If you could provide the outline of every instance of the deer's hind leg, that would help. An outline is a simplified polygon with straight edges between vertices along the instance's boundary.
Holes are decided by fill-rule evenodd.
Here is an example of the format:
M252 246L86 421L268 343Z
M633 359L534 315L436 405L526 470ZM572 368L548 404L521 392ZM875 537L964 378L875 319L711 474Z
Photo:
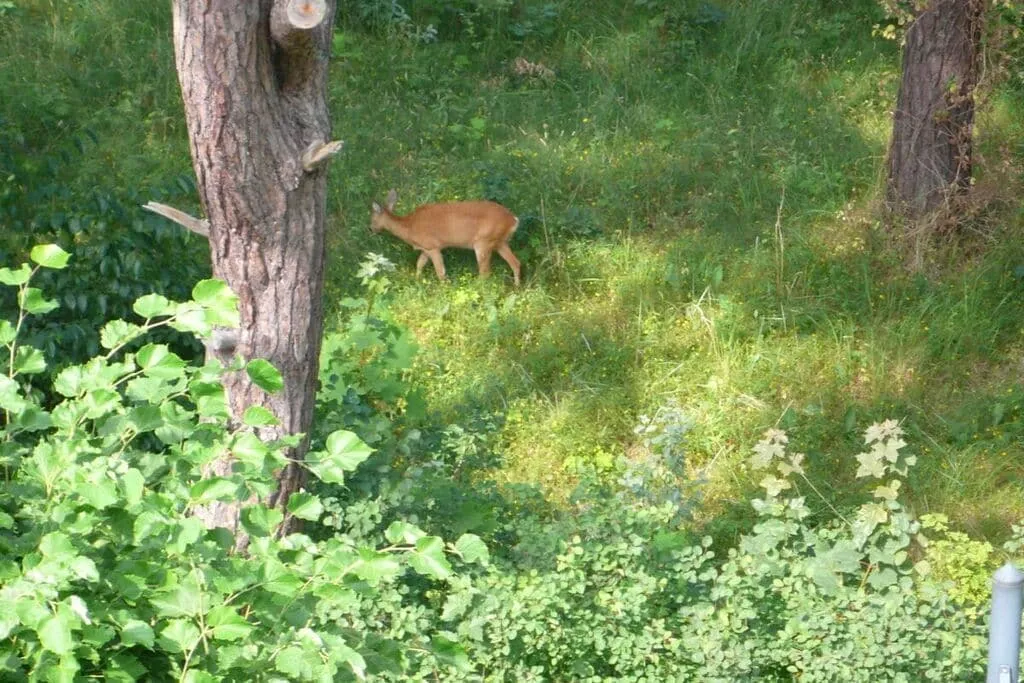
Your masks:
M502 243L497 250L498 254L506 261L513 271L514 279L514 283L517 288L520 284L521 268L520 262L511 250L507 243Z

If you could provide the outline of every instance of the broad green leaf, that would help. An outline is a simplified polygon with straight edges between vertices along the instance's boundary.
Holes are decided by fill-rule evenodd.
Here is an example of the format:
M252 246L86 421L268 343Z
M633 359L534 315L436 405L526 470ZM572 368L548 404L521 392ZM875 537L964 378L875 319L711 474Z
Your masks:
M263 441L257 436L250 432L241 432L236 435L231 444L231 451L235 458L241 462L256 468L262 467L265 460L269 453L269 449Z
M17 414L19 412L25 409L28 404L27 400L21 395L21 390L19 385L16 381L5 375L0 374L0 409L6 410Z
M115 637L116 633L114 628L105 624L90 624L82 627L82 632L81 641L86 644L94 648L100 648L105 646Z
M440 580L444 579L450 576L452 572L450 564L444 554L444 543L440 537L430 536L421 539L416 543L414 552L409 556L409 563L412 568L419 573Z
M366 460L374 450L368 446L353 432L342 430L337 430L329 435L326 442L326 449L329 455L333 458L345 469L353 472L360 464Z
M148 294L136 300L132 308L139 316L148 320L156 317L170 315L174 313L175 305L170 302L167 298L157 294Z
M133 683L144 679L148 670L135 658L123 652L119 652L112 655L107 662L107 668L103 671L104 683ZM151 643L145 646L152 648Z
M427 534L417 527L405 521L398 520L389 525L385 532L385 536L388 541L394 544L402 543L412 545Z
M78 556L71 562L69 567L72 572L78 579L90 582L98 582L100 577L96 564L91 558L84 556Z
M323 513L323 506L318 497L308 493L297 492L292 494L289 498L287 509L291 514L300 519L311 521L317 521Z
M42 620L37 627L37 631L40 641L44 648L57 654L67 654L71 652L74 646L70 625L65 617L59 613L50 615Z
M46 606L34 599L26 597L17 601L15 605L15 611L21 624L29 628L38 630L43 622L52 616L51 612Z
M70 366L59 372L54 381L53 387L57 392L66 397L75 397L81 395L86 390L86 386L83 368L80 366Z
M230 292L230 289L225 282L217 279L205 279L196 283L192 291L192 297L196 302L203 303L208 303L216 300L224 296L226 292Z
M126 392L128 397L133 400L146 402L152 404L152 407L156 408L159 415L165 400L172 394L176 393L179 388L174 382L168 382L159 378L139 376L129 381L126 386ZM162 418L160 424L153 426L152 430L163 424Z
M57 269L63 269L67 265L70 254L55 244L45 244L35 246L30 253L30 259L34 262L46 268Z
M318 452L310 455L308 466L321 480L327 483L344 483L344 472L352 471L372 453L373 449L366 445L358 436L351 432L343 430L334 431L328 438L326 445L326 452Z
M162 441L169 444L178 442L191 436L195 431L194 415L185 408L176 402L167 401L160 404L160 413L164 424L153 432Z
M237 327L240 321L238 311L238 298L224 282L216 279L206 279L197 283L193 289L192 296L194 301L201 304L206 310L207 322L212 325L227 327Z
M212 330L212 325L208 320L206 311L194 302L176 305L173 318L169 326L179 331L193 333L204 337L209 335Z
M116 483L109 479L104 478L97 480L76 482L73 488L74 492L95 509L101 510L116 504L119 500Z
M283 513L279 510L260 504L247 507L242 512L241 518L243 526L247 532L256 537L265 537L272 534L283 520Z
M147 344L139 350L136 356L136 361L143 370L144 374L150 377L167 380L176 379L184 375L184 369L187 365L185 361L175 354L164 344Z
M457 641L448 638L442 635L436 635L431 637L430 644L431 649L437 657L438 661L463 671L468 671L472 667L464 648Z
M115 411L120 404L120 396L115 390L104 388L99 388L87 392L81 401L81 405L85 410L85 416L92 419L97 419L107 416Z
M478 562L483 565L487 564L489 560L489 554L485 543L476 535L467 533L462 535L455 543L455 548L466 562Z
M875 572L868 577L868 581L873 588L880 591L896 584L899 577L894 569L887 567Z
M79 679L78 675L82 668L73 652L60 655L56 662L49 658L43 660L40 666L32 672L40 676L34 680L44 680L50 683L76 683Z
M18 430L31 432L48 429L53 425L53 421L49 413L45 412L37 406L26 405L17 415L13 424Z
M200 631L191 621L183 619L174 619L161 631L160 640L163 647L173 652L190 652L198 642L200 637Z
M305 579L295 574L290 568L279 562L274 563L264 560L261 570L263 581L263 587L269 592L290 598L297 598L299 594L308 589ZM243 522L246 520L243 515Z
M113 573L107 576L112 587L114 587L118 594L126 600L133 601L150 592L151 588L143 577L128 573L120 574Z
M27 313L35 315L42 315L59 307L59 303L54 300L48 300L43 295L42 290L32 287L28 287L19 294L19 304Z
M194 584L194 577L189 577L189 582L194 585L179 585L156 594L151 599L151 603L157 610L158 616L171 617L190 617L200 615L204 610L204 604L203 595L198 586Z
M228 606L219 606L210 610L206 618L207 625L212 627L213 637L218 640L237 640L247 637L255 628L233 608Z
M193 503L203 504L219 500L236 500L239 492L239 484L234 480L222 477L211 477L199 481L190 488L190 497Z
M61 532L56 531L47 534L40 539L39 546L39 550L45 557L56 560L69 561L78 555L74 547L69 536Z
M0 283L12 286L18 286L27 283L30 279L33 271L27 263L22 263L17 270L6 267L0 268Z
M37 374L46 370L46 363L45 358L42 352L30 346L18 346L15 352L14 365L14 369L16 373L27 374Z
M283 388L283 379L280 373L274 366L264 359L255 359L246 364L246 371L252 382L268 393L274 393Z
M319 663L317 653L295 646L290 646L280 650L275 659L275 666L277 670L297 680L311 680L313 676L314 665Z
M154 643L155 635L151 626L145 622L133 619L126 622L121 629L121 642L126 646L130 646L136 644L140 644L148 648L152 647Z
M216 394L212 394L199 396L196 402L197 411L200 417L205 418L211 418L229 420L230 416L227 406L225 394L223 392Z
M100 339L101 346L107 349L112 349L127 343L140 336L144 331L142 327L122 320L112 320L105 325L101 330Z
M130 506L134 506L140 503L144 492L145 482L145 477L138 469L130 468L121 476L121 486L125 497L126 503Z
M400 563L389 553L378 552L367 548L362 548L359 552L359 561L353 566L352 571L358 576L372 586L376 585L383 579L388 579L398 575L402 568Z
M450 622L461 618L469 609L473 602L474 595L472 591L468 590L451 591L446 597L441 614L441 620Z
M159 407L155 405L142 404L132 408L127 415L129 427L140 433L152 431L161 426L163 423Z
M341 643L336 643L331 648L331 656L349 665L353 673L358 680L366 680L366 670L367 666L365 661L361 654L355 650Z
M280 424L278 418L270 411L262 406L255 405L251 405L244 410L243 419L245 425L256 427L276 425Z
M0 345L8 345L16 339L17 332L15 327L9 320L0 320Z
M201 521L195 517L187 517L178 521L177 528L177 533L172 548L179 554L185 554L189 547L200 539L203 533L205 527Z
M337 484L344 484L345 469L331 459L327 458L314 462L311 458L322 455L322 453L311 453L307 458L306 464L308 469L322 481L326 483Z
M18 616L14 613L12 603L7 600L0 600L0 641L6 640L19 624Z
M135 518L132 531L134 543L140 544L151 536L165 533L168 522L164 516L159 513L152 510L145 510Z

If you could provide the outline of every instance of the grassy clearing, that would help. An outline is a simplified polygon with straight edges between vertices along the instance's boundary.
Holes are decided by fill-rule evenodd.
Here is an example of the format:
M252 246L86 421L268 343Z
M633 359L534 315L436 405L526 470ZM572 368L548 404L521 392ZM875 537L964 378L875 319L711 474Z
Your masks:
M414 331L422 348L410 380L422 387L437 420L458 423L473 414L501 413L505 462L500 481L538 483L554 500L566 500L582 468L613 472L618 458L641 449L632 430L639 418L674 398L693 419L690 467L710 469L708 516L734 510L740 516L753 481L742 460L763 429L777 424L788 429L808 458L815 487L841 505L850 493L859 433L868 423L888 417L904 418L922 462L913 472L911 499L920 511L944 510L966 528L996 537L1021 515L1022 407L1019 360L1024 349L1019 203L1014 192L1022 160L1020 98L1008 92L992 96L978 126L983 163L978 175L982 234L930 256L935 268L910 276L873 219L897 78L897 45L872 35L876 4L743 0L718 3L721 13L698 21L697 4L571 2L553 3L554 15L526 2L518 15L500 14L494 29L440 24L442 41L421 44L394 28L368 31L350 15L339 24L330 92L336 130L347 143L331 179L328 292L333 304L355 289L354 266L368 250L383 252L401 265L391 311ZM190 168L171 51L169 11L154 3L56 3L27 0L1 15L0 116L34 156L57 159L89 130L96 141L66 160L54 177L69 190L49 211L98 187L146 192ZM414 256L404 244L368 234L369 205L398 187L400 211L425 201L486 196L510 205L523 221L512 247L524 262L526 285L517 293L502 262L489 282L477 282L470 252L447 255L453 285L412 281ZM552 70L553 78L515 74L510 65L517 56Z
M334 291L343 292L352 260L369 248L396 259L406 280L391 307L423 344L414 376L441 420L458 421L468 410L504 413L505 481L538 483L556 500L569 496L581 466L610 472L621 455L636 452L636 420L675 398L693 419L691 466L711 468L710 515L733 508L755 484L742 462L757 434L771 425L785 426L808 456L814 485L832 501L849 501L860 434L868 423L888 417L905 419L922 459L912 479L911 498L920 511L945 511L971 530L999 536L1020 513L1019 352L1022 346L1020 251L1009 238L1020 226L1012 212L1003 213L984 248L940 254L947 262L924 275L909 275L873 218L898 71L895 45L871 35L871 4L856 5L837 14L808 3L724 3L726 18L714 29L678 43L633 11L625 22L613 10L554 41L490 47L471 54L459 43L420 45L347 32L332 96L349 144L347 180L334 187ZM492 282L476 283L471 253L449 255L455 285L411 281L413 254L403 244L365 237L368 202L393 186L400 188L400 210L424 201L486 195L506 203L524 219L513 247L525 262L527 286L515 293L500 263ZM983 150L1012 138L1014 103L998 97L979 125ZM509 60L518 53L555 71L554 80L518 79L509 73Z

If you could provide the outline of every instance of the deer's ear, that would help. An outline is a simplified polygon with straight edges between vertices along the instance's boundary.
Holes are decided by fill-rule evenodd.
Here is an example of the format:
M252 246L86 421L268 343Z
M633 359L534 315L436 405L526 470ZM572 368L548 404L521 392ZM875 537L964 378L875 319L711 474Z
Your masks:
M394 209L394 207L397 202L397 192L395 189L391 189L388 193L386 201L387 206L389 211Z
M382 208L378 203L374 202L372 204L372 210L374 214L378 214L382 213Z

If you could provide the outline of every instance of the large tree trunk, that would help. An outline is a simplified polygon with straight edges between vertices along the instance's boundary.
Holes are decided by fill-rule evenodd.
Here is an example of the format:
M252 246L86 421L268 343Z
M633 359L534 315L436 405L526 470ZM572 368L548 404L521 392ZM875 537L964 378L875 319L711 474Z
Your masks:
M269 395L251 382L243 371L226 378L229 407L236 417L254 403L268 408L281 420L281 426L262 431L264 440L307 431L312 422L321 338L326 176L321 160L337 149L328 143L330 127L326 97L326 81L334 3L321 0L173 0L174 40L178 75L183 96L197 186L207 219L202 227L208 229L214 276L226 281L239 297L241 324L236 347L227 350L246 359L265 358L282 372L284 390ZM239 504L216 504L196 511L208 526L224 526L234 531L242 547L246 543L239 527ZM278 491L266 501L282 509L291 493L303 484L303 469L292 463L280 474ZM230 473L231 460L217 461L208 474ZM302 459L305 445L288 454L293 460Z
M914 219L926 216L969 186L971 176L974 93L978 76L978 60L983 0L931 0L912 22L906 35L901 82L893 122L893 134L889 153L887 197L891 211Z

